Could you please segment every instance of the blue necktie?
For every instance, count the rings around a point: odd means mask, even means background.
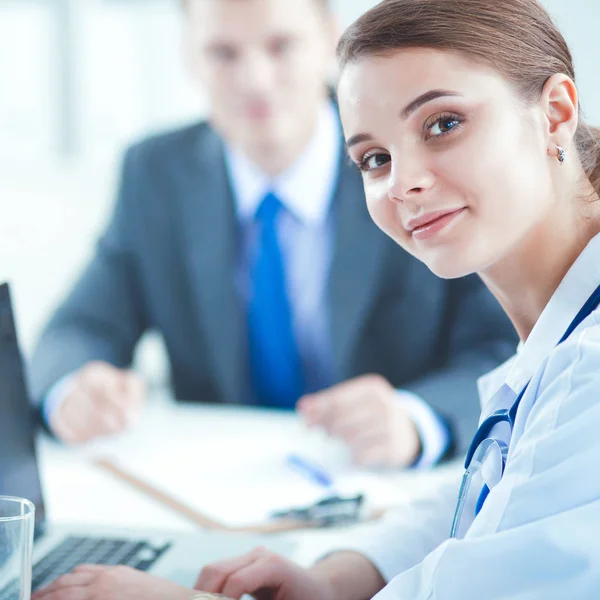
[[[278,242],[276,228],[277,218],[283,208],[282,204],[274,194],[269,193],[264,198],[256,213],[256,222],[259,232],[257,250],[250,268],[251,286],[248,311],[249,356],[253,388],[260,403],[271,407],[293,408],[304,391],[304,381],[300,356],[293,332],[291,311],[287,296],[284,266]]]

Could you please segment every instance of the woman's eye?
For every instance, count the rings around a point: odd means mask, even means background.
[[[426,126],[428,137],[438,137],[448,133],[459,126],[462,121],[457,115],[444,115],[437,118],[430,124]]]
[[[375,169],[379,168],[385,165],[390,159],[389,155],[380,153],[376,153],[374,154],[367,154],[361,159],[359,163],[359,167],[361,171],[371,171]]]

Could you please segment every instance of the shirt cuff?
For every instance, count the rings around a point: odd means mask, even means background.
[[[72,388],[74,373],[69,374],[64,376],[53,385],[43,399],[41,409],[42,417],[47,427],[51,430],[50,423],[50,418],[54,411],[58,409],[66,398]]]
[[[421,440],[421,454],[412,467],[423,469],[433,466],[443,457],[451,442],[451,434],[444,420],[421,398],[417,394],[404,390],[398,390],[398,400],[411,418],[417,429]]]

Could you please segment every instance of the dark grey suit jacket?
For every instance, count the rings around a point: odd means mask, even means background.
[[[161,331],[167,347],[175,396],[186,401],[241,402],[246,373],[244,308],[235,288],[233,274],[237,259],[237,225],[234,202],[225,167],[223,142],[207,123],[203,123],[141,142],[125,154],[120,192],[112,220],[99,243],[95,257],[47,327],[32,360],[30,375],[34,397],[39,401],[59,378],[91,360],[104,360],[121,367],[131,363],[133,350],[143,332],[151,328]],[[378,230],[367,213],[360,174],[343,155],[333,204],[335,239],[327,303],[336,382],[370,372],[382,374],[395,386],[416,392],[447,418],[455,438],[454,450],[462,452],[475,430],[479,412],[475,379],[514,353],[517,338],[502,310],[478,278],[442,281]]]

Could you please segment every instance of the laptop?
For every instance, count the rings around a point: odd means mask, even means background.
[[[203,566],[212,562],[244,553],[260,544],[278,553],[291,556],[293,543],[275,537],[217,532],[201,531],[192,534],[122,529],[109,530],[105,527],[55,526],[47,522],[35,448],[36,418],[26,387],[23,364],[19,347],[8,285],[3,283],[0,287],[0,494],[27,498],[36,505],[32,589],[37,590],[80,564],[126,565],[161,576],[191,588]],[[0,600],[19,600],[15,583],[0,580]]]

